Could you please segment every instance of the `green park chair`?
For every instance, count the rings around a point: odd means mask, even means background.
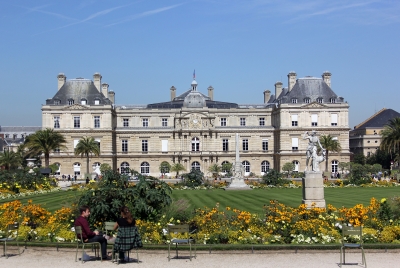
[[[81,259],[83,264],[84,262],[84,250],[86,245],[91,245],[92,247],[94,246],[95,251],[95,255],[96,257],[100,256],[100,260],[102,261],[102,257],[100,253],[101,245],[99,242],[84,242],[82,236],[82,227],[80,226],[75,226],[75,232],[77,236],[77,241],[76,256],[75,261],[77,261],[78,251],[80,245],[82,248],[82,255]]]
[[[362,231],[362,226],[343,226],[342,229],[341,250],[340,248],[340,261],[339,266],[342,267],[342,264],[346,264],[345,257],[345,248],[361,249],[362,257],[362,263],[360,264],[364,265],[365,263],[365,268],[367,267],[365,255],[363,246]],[[359,239],[359,242],[346,242],[348,241],[345,241],[350,239]]]
[[[104,225],[104,232],[106,236],[110,236],[112,231],[114,231],[114,227],[116,222],[105,222]],[[115,241],[113,240],[108,240],[107,243],[108,245],[112,245],[112,260],[114,263],[114,245]]]
[[[196,248],[195,239],[193,239],[190,235],[196,231],[194,231],[190,232],[188,224],[183,224],[181,225],[168,225],[167,229],[168,231],[169,238],[168,253],[168,260],[169,262],[171,258],[170,253],[171,245],[175,244],[176,256],[177,259],[178,257],[178,245],[183,244],[189,245],[190,261],[192,261],[192,244],[194,247],[194,258],[196,258]],[[174,238],[175,234],[182,234],[182,237],[178,238]]]
[[[19,223],[13,223],[15,224],[10,224],[7,226],[7,230],[4,238],[1,238],[0,241],[1,242],[3,243],[3,256],[6,256],[7,259],[9,256],[7,253],[7,242],[16,241],[16,242],[18,249],[18,254],[21,255],[19,246],[18,237]]]

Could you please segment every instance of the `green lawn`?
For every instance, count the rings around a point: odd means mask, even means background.
[[[257,189],[246,191],[227,191],[218,189],[212,190],[173,190],[173,199],[188,199],[193,208],[214,207],[218,201],[220,208],[230,207],[255,213],[263,214],[263,204],[268,204],[270,199],[275,199],[289,206],[296,207],[301,204],[302,198],[302,189]],[[377,188],[325,188],[325,199],[327,204],[331,204],[337,207],[352,207],[357,204],[361,203],[367,206],[373,196],[379,200],[382,198],[389,198],[395,196],[400,196],[400,188],[393,187],[387,188]],[[79,197],[80,192],[74,191],[62,191],[45,194],[31,196],[19,199],[22,203],[26,204],[29,199],[32,199],[34,204],[40,204],[48,210],[53,212],[63,206],[67,206]],[[7,202],[11,200],[2,200],[0,203]]]

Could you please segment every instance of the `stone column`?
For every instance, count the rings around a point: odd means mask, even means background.
[[[305,178],[302,178],[303,188],[303,198],[302,203],[307,205],[307,208],[311,208],[313,203],[316,205],[314,206],[320,208],[324,208],[326,207],[326,203],[324,197],[324,187],[323,182],[322,171],[306,171],[305,174]]]

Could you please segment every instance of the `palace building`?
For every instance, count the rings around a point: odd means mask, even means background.
[[[53,128],[63,134],[67,139],[66,150],[57,150],[50,157],[50,162],[60,165],[59,174],[71,174],[84,175],[86,159],[74,155],[74,148],[82,136],[92,136],[99,143],[101,154],[90,158],[93,173],[99,173],[99,168],[102,163],[106,163],[123,174],[128,167],[141,173],[160,177],[160,164],[165,161],[171,164],[179,162],[189,171],[193,168],[201,170],[207,176],[211,176],[207,169],[214,164],[221,165],[226,162],[235,163],[235,133],[240,135],[240,157],[247,175],[261,176],[270,169],[281,170],[285,163],[294,162],[296,171],[305,171],[307,140],[303,140],[303,136],[306,131],[316,130],[318,135],[330,135],[338,139],[342,148],[341,153],[329,153],[329,171],[336,172],[340,161],[349,162],[349,105],[331,89],[331,73],[324,71],[322,78],[312,77],[297,78],[296,72],[289,72],[287,88],[280,82],[275,83],[275,93],[268,90],[263,92],[264,103],[247,105],[214,100],[214,87],[206,87],[207,95],[202,93],[195,78],[191,83],[189,89],[179,94],[173,85],[168,92],[170,96],[165,102],[142,105],[132,105],[120,106],[115,103],[115,93],[109,89],[109,85],[101,82],[102,76],[98,73],[94,73],[93,80],[81,78],[67,80],[64,74],[58,74],[58,89],[53,98],[46,100],[46,104],[42,106],[42,128]]]

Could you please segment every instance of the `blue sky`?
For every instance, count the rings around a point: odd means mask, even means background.
[[[350,104],[350,124],[351,128],[383,108],[390,108],[400,112],[399,92],[400,88],[400,1],[316,0],[310,1],[288,0],[196,0],[180,1],[176,0],[140,1],[114,0],[44,1],[13,0],[0,3],[0,74],[1,84],[0,107],[0,126],[41,126],[41,105],[57,92],[57,74],[62,72],[70,79],[80,77],[92,79],[94,72],[100,72],[103,79],[116,94],[116,105],[143,104],[166,101],[170,98],[169,87],[176,86],[178,95],[189,88],[195,68],[199,91],[207,94],[207,86],[214,86],[214,100],[247,104],[263,103],[263,90],[270,89],[273,93],[275,81],[281,81],[287,87],[287,73],[295,70],[297,77],[312,76],[320,77],[324,71],[332,72],[332,89]]]

